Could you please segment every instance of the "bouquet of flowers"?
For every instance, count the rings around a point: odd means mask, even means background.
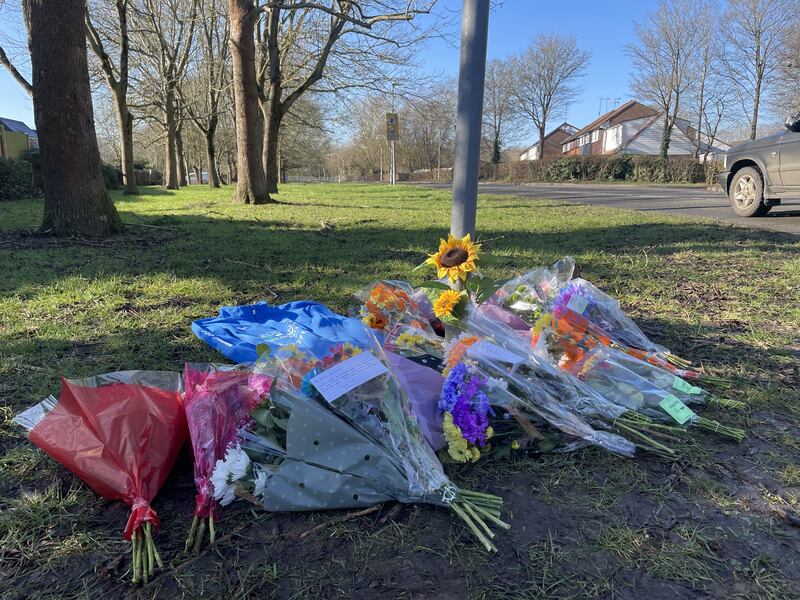
[[[609,336],[606,332],[585,317],[563,306],[556,306],[550,311],[542,315],[532,328],[532,340],[535,345],[541,330],[546,327],[551,331],[555,342],[566,351],[574,352],[587,351],[599,346],[604,346],[615,349],[626,354],[635,359],[667,372],[678,378],[695,383],[714,385],[718,387],[727,387],[727,382],[723,379],[693,370],[680,368],[658,355],[627,346]]]
[[[161,568],[163,564],[153,541],[153,535],[161,522],[150,504],[167,477],[186,438],[187,429],[179,374],[166,372],[126,371],[73,380],[63,379],[59,399],[50,398],[18,415],[14,420],[26,429],[30,440],[76,475],[101,496],[110,500],[121,500],[131,506],[131,513],[124,531],[125,539],[131,541],[132,567],[132,582],[146,581],[153,576],[156,564]]]
[[[613,348],[599,346],[589,351],[576,348],[561,355],[559,365],[586,383],[600,394],[641,417],[644,429],[677,432],[683,425],[694,425],[740,441],[745,437],[744,431],[695,414],[679,396],[692,401],[700,401],[693,385],[686,389],[682,379],[676,388],[674,377],[671,386],[666,386],[666,381],[647,369],[648,378],[643,377],[646,363],[639,361]]]
[[[575,263],[571,257],[565,257],[549,268],[538,268],[523,274],[501,286],[490,302],[501,305],[509,311],[519,316],[532,325],[547,311],[573,312],[589,321],[595,329],[600,331],[614,343],[654,356],[680,367],[688,367],[691,363],[674,355],[666,348],[652,342],[622,310],[617,300],[606,294],[584,279],[572,279]]]
[[[193,548],[195,552],[199,552],[205,532],[208,527],[210,544],[215,542],[215,525],[219,518],[218,504],[214,497],[213,469],[217,461],[223,459],[229,445],[233,442],[239,430],[250,421],[251,413],[269,392],[271,381],[269,377],[252,371],[246,364],[242,366],[187,364],[184,371],[186,416],[194,461],[194,477],[197,493],[195,500],[194,516],[185,547],[187,553]]]
[[[399,281],[378,281],[362,289],[356,294],[356,298],[361,302],[360,315],[364,324],[374,329],[383,330],[398,324],[405,324],[424,331],[433,332],[432,326],[415,299],[413,289],[407,282]]]
[[[463,437],[464,431],[474,432],[473,421],[479,425],[477,433],[469,435],[480,443],[465,437],[472,445],[468,449],[473,459],[478,458],[472,447],[480,448],[494,431],[481,431],[481,426],[486,423],[487,405],[496,407],[514,418],[525,433],[535,437],[537,428],[533,423],[541,423],[574,439],[600,446],[610,451],[627,456],[634,455],[634,445],[619,435],[596,429],[588,422],[587,418],[601,425],[621,415],[625,411],[595,394],[545,360],[530,354],[519,346],[503,347],[485,330],[481,331],[475,325],[475,319],[470,315],[466,326],[468,331],[450,342],[446,350],[445,361],[447,365],[448,380],[454,387],[455,397],[445,385],[443,389],[441,406],[445,413],[445,424],[450,426],[449,420],[460,429]],[[477,407],[470,412],[450,412],[451,418],[447,417],[447,410],[460,395],[465,397]],[[487,404],[478,391],[488,398]],[[459,367],[463,362],[470,368]],[[472,417],[476,411],[480,416]]]
[[[388,500],[429,503],[447,507],[460,517],[488,551],[497,550],[491,540],[495,536],[487,524],[509,528],[500,518],[501,500],[498,496],[459,489],[447,479],[437,458],[424,439],[405,395],[389,368],[388,360],[375,339],[365,346],[345,345],[332,347],[326,355],[320,357],[292,346],[264,354],[257,364],[257,370],[268,374],[281,373],[270,389],[269,396],[252,412],[253,422],[241,429],[235,442],[229,446],[225,459],[217,463],[214,474],[215,495],[223,505],[238,495],[273,511],[293,511],[367,506]]]

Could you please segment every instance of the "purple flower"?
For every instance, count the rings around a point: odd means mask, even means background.
[[[486,431],[489,426],[489,414],[494,415],[488,398],[482,390],[486,385],[488,380],[477,372],[475,368],[459,362],[450,372],[443,386],[441,396],[438,405],[443,412],[449,412],[452,416],[454,425],[458,426],[464,438],[471,443],[480,446],[484,446],[487,440]]]

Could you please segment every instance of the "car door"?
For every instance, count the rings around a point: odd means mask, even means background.
[[[780,147],[780,152],[779,167],[781,184],[784,189],[795,194],[800,193],[800,132],[789,131],[787,130],[784,135]]]

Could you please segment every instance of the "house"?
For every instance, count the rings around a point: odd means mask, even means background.
[[[38,148],[38,136],[36,131],[30,128],[23,122],[1,117],[0,118],[0,158],[18,158],[27,151],[31,149]]]
[[[544,138],[544,158],[557,157],[561,155],[561,143],[576,132],[577,128],[565,122],[560,125],[548,133]],[[539,140],[519,155],[519,161],[532,161],[539,160],[540,156],[539,147]]]
[[[596,155],[608,153],[604,148],[604,134],[606,130],[626,122],[656,116],[658,111],[635,100],[631,100],[601,116],[562,141],[562,153],[566,155]]]

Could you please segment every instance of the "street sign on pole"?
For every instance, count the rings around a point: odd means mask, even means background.
[[[394,112],[386,113],[386,133],[388,141],[396,141],[400,139],[399,132],[399,121],[398,114]]]
[[[387,139],[390,143],[391,151],[390,185],[396,185],[396,160],[395,145],[397,140],[399,140],[399,120],[397,112],[388,112],[386,115],[386,131]]]
[[[463,4],[457,112],[457,116],[451,221],[451,234],[460,237],[468,233],[475,237],[477,197],[480,162],[481,129],[490,0],[464,0]]]

